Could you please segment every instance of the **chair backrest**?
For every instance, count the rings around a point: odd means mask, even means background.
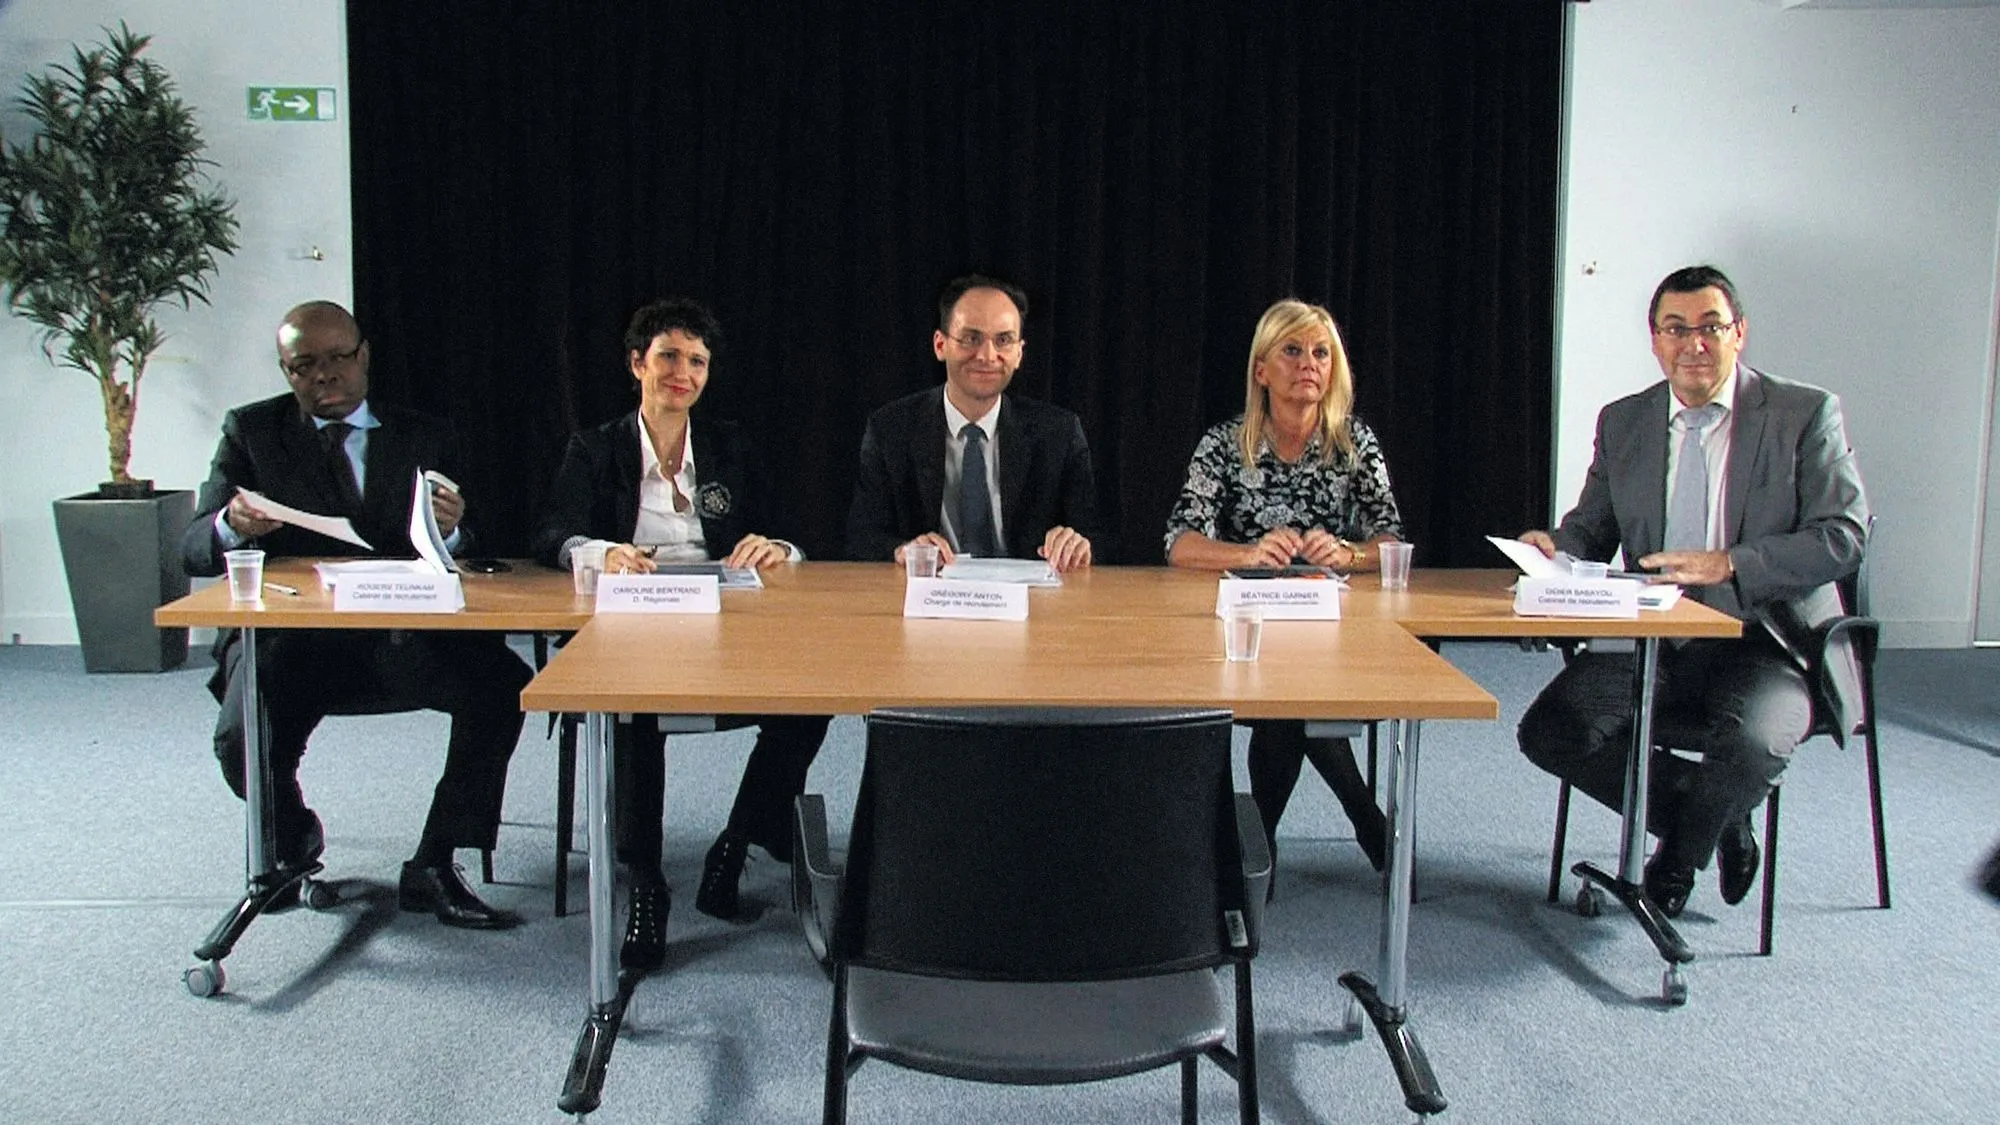
[[[1116,979],[1218,964],[1255,953],[1243,942],[1244,890],[1233,808],[1229,712],[1002,708],[998,710],[877,712],[869,717],[866,756],[850,841],[832,957],[850,964],[932,976],[997,980]]]

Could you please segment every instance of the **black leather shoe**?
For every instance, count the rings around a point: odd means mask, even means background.
[[[478,898],[464,880],[462,868],[456,864],[433,866],[404,862],[397,894],[401,910],[412,912],[430,911],[445,925],[461,928],[491,930],[508,929],[520,924],[521,918],[511,912],[491,907]]]
[[[1761,853],[1748,819],[1741,824],[1724,830],[1717,844],[1717,858],[1720,894],[1726,904],[1736,905],[1745,898],[1756,881],[1761,869]]]
[[[749,839],[741,834],[725,830],[715,841],[706,855],[703,873],[695,901],[696,909],[705,914],[722,920],[735,920],[740,909],[739,886],[749,847]]]
[[[302,822],[295,822],[292,832],[278,832],[274,854],[268,858],[274,870],[295,871],[311,867],[324,853],[325,842],[323,826],[317,815],[307,808]],[[275,913],[294,909],[300,904],[302,881],[293,881],[267,901],[264,912]]]
[[[620,951],[621,968],[642,971],[657,969],[664,962],[666,925],[671,906],[671,896],[667,887],[661,886],[636,887],[631,890],[626,931]]]
[[[1657,857],[1646,865],[1643,881],[1645,894],[1667,918],[1678,918],[1683,911],[1695,885],[1695,872],[1691,866],[1676,866],[1661,862]]]

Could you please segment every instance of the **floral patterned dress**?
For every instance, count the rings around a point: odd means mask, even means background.
[[[1402,537],[1402,522],[1378,439],[1367,425],[1355,417],[1348,418],[1356,449],[1352,464],[1344,466],[1339,455],[1330,464],[1320,459],[1321,440],[1316,434],[1296,463],[1282,461],[1266,439],[1252,468],[1244,468],[1237,448],[1243,420],[1241,416],[1206,430],[1195,449],[1181,493],[1168,519],[1163,548],[1169,552],[1178,536],[1190,530],[1221,542],[1252,543],[1276,528],[1288,526],[1302,531],[1319,528],[1343,538],[1359,541],[1386,534]]]

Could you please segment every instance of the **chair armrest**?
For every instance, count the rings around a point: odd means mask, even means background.
[[[1259,941],[1266,899],[1273,874],[1273,863],[1260,813],[1251,794],[1234,793],[1236,822],[1246,893],[1251,946],[1254,951]]]
[[[824,966],[831,966],[830,941],[836,926],[842,872],[832,864],[828,842],[825,799],[820,794],[803,794],[796,799],[792,872],[793,909],[799,916],[809,948],[817,962]]]

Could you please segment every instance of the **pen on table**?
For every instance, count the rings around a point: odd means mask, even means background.
[[[300,591],[295,587],[279,583],[266,581],[262,584],[265,589],[289,596],[299,596]]]

